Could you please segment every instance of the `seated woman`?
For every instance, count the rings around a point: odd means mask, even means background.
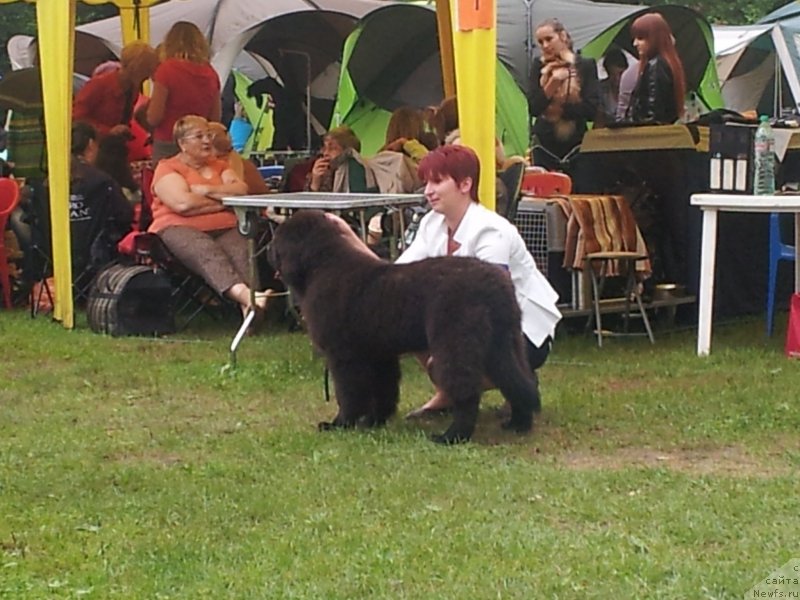
[[[205,118],[193,114],[176,120],[173,131],[173,139],[179,150],[177,155],[160,161],[153,176],[153,221],[148,230],[157,234],[168,248],[184,266],[202,277],[217,292],[237,302],[244,314],[251,308],[248,253],[246,239],[238,232],[236,216],[221,203],[222,196],[247,194],[247,186],[229,166],[227,162],[217,159],[213,149],[213,135]],[[266,307],[267,295],[256,295],[256,310],[262,310]]]
[[[335,192],[364,192],[370,189],[375,189],[376,185],[372,171],[360,157],[361,142],[350,127],[343,125],[330,130],[324,137],[321,156],[314,161],[305,186],[308,191]]]
[[[88,283],[95,272],[116,258],[116,245],[131,228],[134,211],[116,181],[108,174],[95,166],[98,155],[97,131],[89,123],[77,122],[72,128],[69,211],[73,277],[78,288]]]
[[[635,123],[672,124],[680,117],[684,109],[684,98],[686,91],[685,75],[682,64],[676,50],[673,36],[669,25],[659,13],[647,13],[637,18],[631,25],[632,42],[639,54],[639,77],[631,97],[629,109],[629,119]]]
[[[427,154],[428,149],[421,141],[425,136],[425,121],[421,111],[409,106],[403,106],[393,111],[388,124],[384,145],[380,151],[387,151],[402,152],[417,163]]]
[[[243,158],[234,148],[230,133],[221,122],[209,122],[209,130],[213,135],[213,146],[216,157],[227,162],[230,167],[242,181],[246,182],[248,194],[265,194],[269,192],[269,188],[253,162]]]

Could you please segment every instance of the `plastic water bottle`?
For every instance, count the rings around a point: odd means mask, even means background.
[[[775,156],[774,151],[775,143],[774,134],[767,116],[762,115],[754,139],[754,172],[753,181],[754,195],[771,195],[775,193]]]

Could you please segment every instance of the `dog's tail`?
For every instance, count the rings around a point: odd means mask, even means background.
[[[538,379],[536,373],[529,370],[523,347],[520,335],[496,340],[487,356],[486,371],[491,380],[499,389],[511,406],[512,411],[511,417],[504,427],[522,432],[529,431],[532,425],[533,413],[541,411],[541,402],[538,389]]]

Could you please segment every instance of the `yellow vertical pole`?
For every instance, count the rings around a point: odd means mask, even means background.
[[[456,83],[453,44],[453,32],[451,15],[450,10],[450,0],[436,0],[437,29],[439,37],[440,59],[442,70],[444,97],[451,97],[456,95]]]
[[[76,0],[37,0],[36,8],[45,124],[47,135],[47,155],[52,235],[53,243],[52,247],[55,283],[55,297],[54,318],[70,329],[74,327],[69,218],[69,179],[71,134],[69,109],[72,105],[72,81],[74,46],[74,33]]]
[[[462,143],[474,149],[479,157],[481,168],[479,188],[479,199],[484,206],[493,210],[495,206],[495,163],[496,47],[496,9],[495,0],[452,0],[451,13],[453,20],[453,35],[460,133]]]
[[[119,6],[122,34],[123,46],[133,41],[140,40],[149,42],[150,36],[150,28],[149,9],[146,3],[141,3],[145,6]]]

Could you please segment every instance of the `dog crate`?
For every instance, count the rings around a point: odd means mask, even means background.
[[[563,266],[566,232],[566,219],[562,210],[557,204],[544,198],[524,198],[519,201],[515,223],[538,268],[559,294],[559,306],[563,308],[582,309],[588,306],[588,284],[582,272],[566,270]]]
[[[519,203],[515,223],[529,251],[533,257],[539,270],[547,277],[549,270],[549,256],[550,248],[548,244],[550,238],[547,211],[547,203],[542,201],[522,199]]]

